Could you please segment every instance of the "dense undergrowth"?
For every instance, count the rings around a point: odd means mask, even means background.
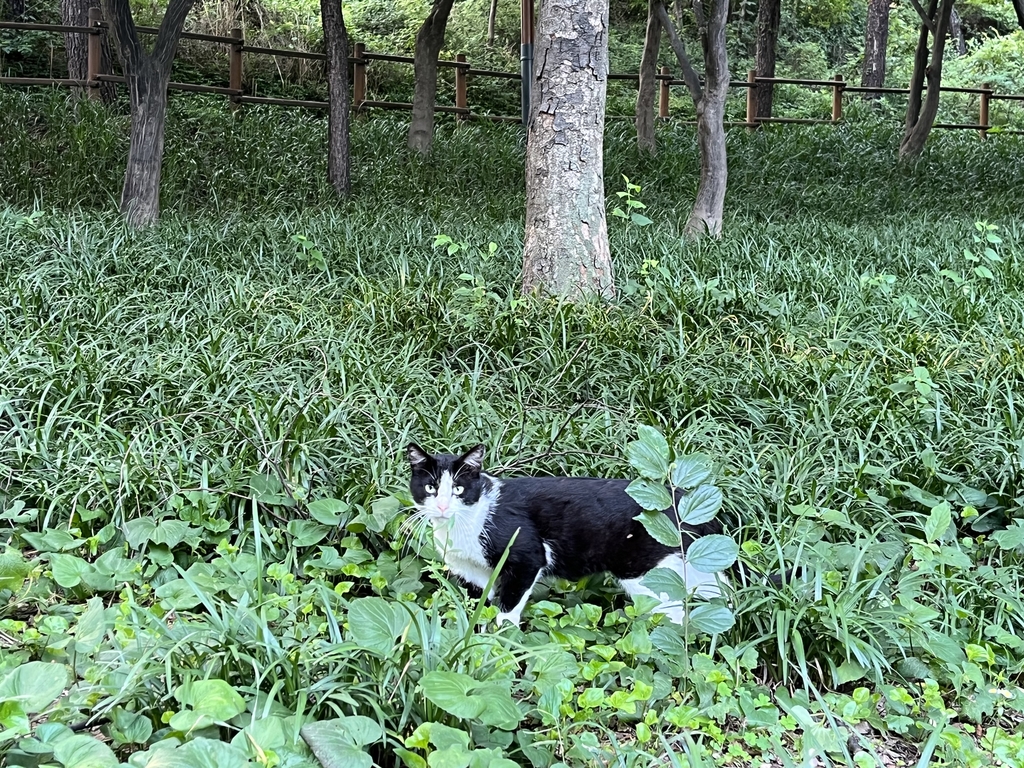
[[[299,113],[251,110],[242,120],[176,100],[168,133],[163,223],[147,232],[128,232],[114,212],[124,153],[123,122],[83,104],[76,119],[58,100],[5,94],[0,126],[4,206],[0,211],[0,522],[8,548],[0,557],[0,750],[10,765],[311,765],[299,729],[346,765],[686,765],[815,764],[1021,765],[1024,503],[1022,236],[1016,219],[1020,143],[937,136],[918,165],[895,165],[896,133],[874,127],[730,133],[730,213],[722,242],[685,244],[678,235],[695,187],[695,147],[689,128],[664,125],[657,159],[639,159],[624,128],[607,137],[609,196],[622,172],[639,185],[654,225],[641,230],[610,220],[619,294],[611,304],[562,305],[517,294],[523,204],[521,134],[513,127],[442,127],[429,163],[380,148],[401,146],[402,123],[355,122],[356,198],[335,204],[322,183],[322,123]],[[801,565],[802,577],[781,587],[741,582],[730,598],[737,622],[716,637],[676,631],[600,579],[538,586],[522,631],[474,631],[493,614],[446,583],[430,545],[405,531],[403,446],[412,438],[437,449],[486,442],[494,471],[632,475],[625,449],[641,424],[660,428],[678,452],[709,455],[726,502],[721,514],[750,564],[765,572]],[[442,232],[454,247],[433,247]]]

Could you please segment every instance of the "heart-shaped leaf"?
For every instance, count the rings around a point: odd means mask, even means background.
[[[33,661],[19,666],[6,674],[0,682],[0,701],[15,700],[26,713],[35,713],[43,711],[48,705],[58,698],[68,684],[68,669],[62,664]]]

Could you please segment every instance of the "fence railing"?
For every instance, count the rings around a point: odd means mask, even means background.
[[[729,82],[731,88],[746,89],[746,113],[744,121],[730,121],[728,125],[754,128],[763,123],[835,124],[843,120],[843,97],[847,94],[910,94],[910,88],[865,87],[849,84],[838,74],[828,80],[758,77],[752,69],[745,80]],[[241,28],[234,28],[228,36],[183,31],[182,38],[228,46],[228,87],[176,82],[169,83],[169,89],[223,95],[229,99],[234,109],[245,102],[311,108],[327,108],[327,102],[246,95],[244,82],[243,55],[253,55],[326,61],[326,54],[246,45]],[[0,29],[88,35],[86,81],[63,78],[0,77],[0,85],[77,87],[84,89],[91,98],[98,98],[101,82],[126,83],[125,77],[102,72],[101,37],[110,26],[102,19],[100,8],[90,8],[88,27],[0,21]],[[770,83],[832,90],[832,113],[830,118],[757,117],[756,94],[759,86]],[[455,114],[458,120],[473,119],[520,122],[521,117],[473,113],[468,102],[468,81],[470,77],[502,78],[521,82],[521,74],[472,67],[464,54],[458,54],[455,60],[438,60],[438,68],[453,68],[455,82],[454,105],[435,105],[438,112]],[[353,111],[372,109],[411,110],[412,104],[367,99],[367,68],[374,61],[413,64],[413,57],[369,52],[362,43],[355,43],[350,57]],[[1024,101],[1024,95],[998,93],[988,87],[971,88],[942,86],[942,92],[978,95],[978,123],[936,123],[935,128],[976,130],[983,139],[991,132],[990,110],[993,100]],[[659,83],[658,117],[670,120],[670,88],[684,85],[684,80],[673,78],[668,67],[663,67],[656,77]],[[638,74],[609,74],[609,80],[638,82]],[[152,27],[138,27],[139,33],[151,35],[158,31]],[[1020,134],[1024,131],[1000,130],[999,133]]]

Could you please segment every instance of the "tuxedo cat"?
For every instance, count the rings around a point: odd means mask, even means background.
[[[497,598],[499,626],[505,621],[518,625],[523,610],[537,581],[545,575],[575,580],[606,570],[615,576],[629,595],[644,594],[662,601],[655,611],[666,614],[673,622],[682,623],[685,608],[639,583],[644,575],[656,567],[669,568],[679,573],[694,596],[709,598],[721,595],[724,578],[700,572],[687,564],[683,551],[657,542],[635,518],[643,510],[625,491],[629,480],[559,477],[496,478],[482,472],[485,447],[479,444],[462,455],[431,455],[414,443],[406,451],[412,468],[410,490],[417,509],[416,518],[431,522],[435,544],[448,570],[465,582],[476,595],[481,594],[514,533],[519,531],[489,599]],[[683,550],[696,538],[722,531],[716,520],[700,526],[683,525]],[[675,509],[664,510],[675,522]]]

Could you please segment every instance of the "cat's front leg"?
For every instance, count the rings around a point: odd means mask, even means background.
[[[518,627],[521,622],[521,615],[531,595],[533,588],[543,572],[541,567],[532,568],[512,567],[502,574],[498,594],[498,604],[500,611],[496,617],[496,622],[499,628],[505,623],[510,623]]]

